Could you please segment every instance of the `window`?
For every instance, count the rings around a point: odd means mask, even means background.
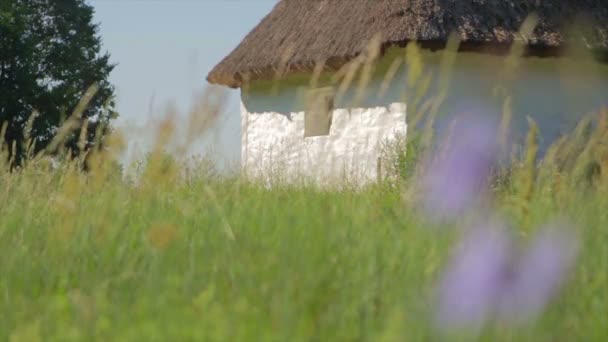
[[[304,124],[304,137],[325,136],[329,135],[334,107],[334,96],[332,88],[321,88],[312,90],[308,95]]]

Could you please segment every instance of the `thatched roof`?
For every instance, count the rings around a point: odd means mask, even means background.
[[[360,54],[373,38],[379,35],[383,48],[415,41],[430,47],[441,47],[451,33],[455,33],[462,43],[460,48],[485,50],[488,46],[506,50],[513,41],[519,39],[518,32],[523,22],[533,12],[539,17],[538,25],[528,40],[529,54],[557,55],[558,49],[569,42],[564,29],[580,14],[585,16],[585,36],[576,37],[593,50],[608,51],[608,0],[281,0],[267,16],[245,38],[237,48],[233,51],[210,72],[207,79],[211,83],[240,88],[244,80],[272,79],[279,69],[283,71],[312,70],[317,63],[326,63],[326,68],[337,68]]]

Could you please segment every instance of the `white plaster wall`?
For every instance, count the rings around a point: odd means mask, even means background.
[[[386,107],[346,109],[338,109],[334,111],[329,136],[308,137],[304,138],[304,112],[286,114],[273,112],[259,113],[249,113],[246,106],[242,103],[242,161],[246,174],[250,177],[275,181],[300,182],[312,182],[316,184],[363,184],[378,179],[378,162],[382,144],[406,133],[406,105],[399,103],[395,103]]]

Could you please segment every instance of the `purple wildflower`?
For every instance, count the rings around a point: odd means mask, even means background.
[[[450,130],[451,135],[429,165],[428,172],[423,181],[424,206],[428,214],[433,218],[441,220],[456,218],[467,210],[474,208],[487,190],[490,173],[492,168],[496,162],[499,150],[496,136],[497,132],[497,126],[490,118],[477,116],[465,116],[454,122]]]
[[[500,317],[514,323],[529,321],[540,315],[564,281],[576,258],[577,250],[575,237],[566,229],[547,226],[540,231],[528,250],[515,266],[511,281],[505,289],[498,309]]]
[[[467,232],[461,244],[457,250],[439,285],[437,322],[441,327],[449,330],[459,328],[469,328],[477,331],[491,314],[495,300],[500,296],[500,289],[503,278],[503,272],[509,261],[512,244],[511,239],[501,225],[490,228],[477,228]]]
[[[457,251],[439,284],[437,315],[437,321],[440,328],[447,330],[466,328],[477,331],[493,316],[504,319],[508,323],[523,323],[535,318],[543,311],[562,284],[568,271],[574,263],[577,251],[575,238],[567,230],[552,226],[547,226],[540,231],[522,257],[518,258],[510,236],[502,225],[492,224],[485,229],[475,229],[467,232],[460,247]]]

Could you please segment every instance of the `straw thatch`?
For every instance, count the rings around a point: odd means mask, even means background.
[[[417,41],[432,48],[441,48],[451,33],[455,33],[462,43],[461,49],[488,51],[506,51],[512,42],[521,38],[518,34],[521,25],[532,12],[539,17],[538,25],[528,40],[528,54],[555,55],[559,53],[560,48],[576,39],[585,43],[587,47],[600,51],[608,51],[608,0],[282,0],[274,8],[246,37],[237,48],[212,70],[207,79],[211,83],[240,88],[244,80],[272,79],[278,71],[285,72],[310,70],[319,63],[325,63],[326,68],[337,68],[360,54],[374,37],[380,37],[383,49],[393,45],[403,45],[410,41]],[[583,15],[585,32],[574,36],[565,34],[567,28]]]

